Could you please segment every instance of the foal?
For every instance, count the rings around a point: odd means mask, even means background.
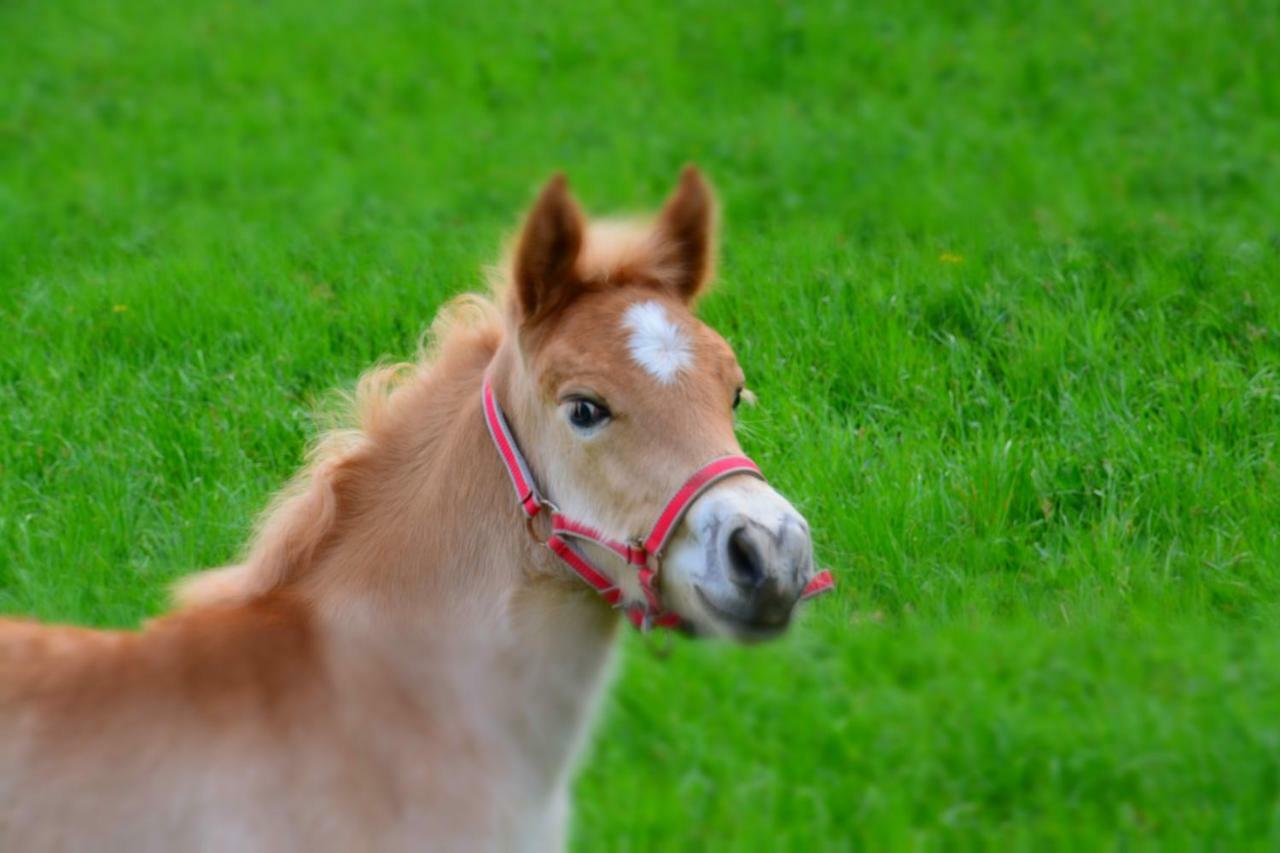
[[[829,582],[814,572],[807,523],[740,455],[732,418],[744,377],[727,343],[690,313],[712,270],[714,201],[700,173],[689,167],[658,218],[649,226],[586,222],[561,177],[548,183],[523,225],[497,305],[475,297],[455,305],[436,325],[436,351],[417,365],[376,371],[360,382],[359,429],[326,437],[298,481],[270,509],[242,563],[196,575],[179,586],[179,607],[137,632],[107,632],[0,620],[0,849],[253,850],[544,849],[562,847],[571,768],[593,713],[622,612],[643,629],[676,626],[685,632],[753,640],[782,632],[798,599]]]

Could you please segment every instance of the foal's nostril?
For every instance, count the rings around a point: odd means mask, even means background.
[[[771,579],[757,590],[752,602],[752,615],[754,623],[764,626],[784,626],[788,622],[795,599],[793,595],[788,595],[776,579]]]
[[[751,589],[759,587],[763,582],[765,577],[762,557],[758,548],[745,527],[739,527],[731,532],[727,541],[727,554],[730,578],[737,585]]]

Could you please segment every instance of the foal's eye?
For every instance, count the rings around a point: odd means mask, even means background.
[[[611,413],[604,405],[585,398],[574,398],[568,402],[568,418],[572,426],[581,431],[590,430],[603,424],[611,417]]]
[[[735,390],[734,397],[732,405],[735,410],[738,408],[742,400],[743,389],[740,387]]]

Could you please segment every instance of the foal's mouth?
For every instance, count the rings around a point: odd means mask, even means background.
[[[694,589],[703,606],[719,620],[728,625],[737,639],[746,642],[759,642],[775,638],[785,632],[790,622],[790,610],[781,620],[766,622],[754,621],[738,613],[720,606],[713,602],[701,587],[695,584]]]

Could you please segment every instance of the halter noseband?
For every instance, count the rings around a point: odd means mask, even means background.
[[[643,632],[653,627],[672,628],[680,624],[678,613],[663,610],[655,584],[665,546],[692,503],[715,483],[733,475],[744,474],[764,479],[757,465],[746,456],[738,455],[717,458],[697,469],[667,503],[647,538],[623,542],[610,538],[592,528],[564,516],[554,504],[542,496],[494,393],[487,377],[483,386],[483,408],[487,427],[509,476],[531,535],[537,538],[531,522],[545,508],[551,512],[551,531],[544,543],[565,565],[613,606],[621,608],[631,623]],[[645,598],[643,602],[624,603],[622,590],[592,564],[571,539],[592,542],[615,553],[629,565],[636,568],[639,584]],[[835,584],[829,569],[816,573],[799,596],[802,601],[831,590]]]

